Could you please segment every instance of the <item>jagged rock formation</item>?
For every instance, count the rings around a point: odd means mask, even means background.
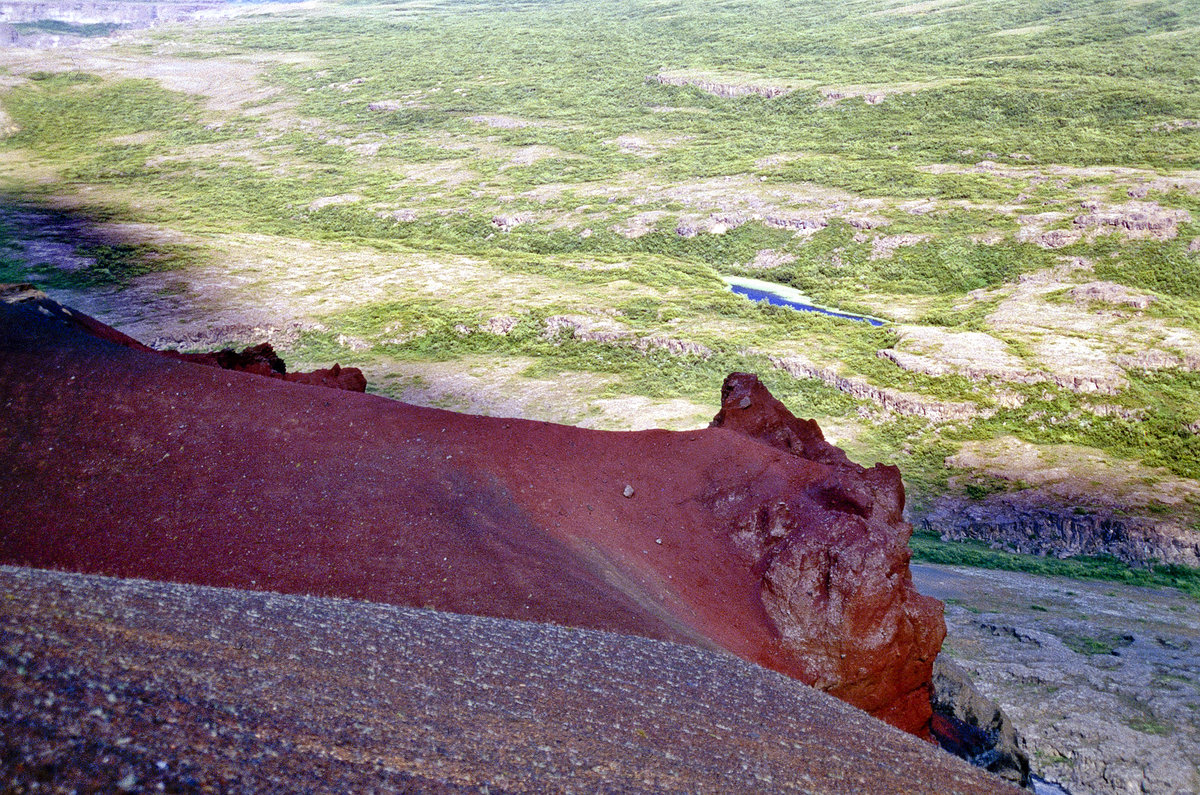
[[[663,72],[646,77],[647,82],[680,87],[690,86],[722,98],[733,98],[751,95],[757,95],[772,98],[790,93],[795,89],[782,85],[774,85],[753,80],[734,82],[727,82],[717,78],[687,74],[675,74]]]
[[[1157,239],[1170,239],[1178,236],[1178,225],[1190,222],[1191,217],[1187,210],[1164,208],[1154,202],[1131,201],[1121,205],[1107,205],[1097,201],[1084,201],[1081,206],[1086,212],[1074,219],[1075,226],[1084,229],[1108,227],[1118,229],[1133,237],[1149,237]]]
[[[305,372],[287,373],[285,362],[276,354],[271,343],[262,343],[239,352],[228,348],[216,352],[204,353],[180,353],[173,351],[164,351],[166,355],[194,363],[305,384],[361,392],[366,392],[366,379],[359,368],[342,368],[336,363],[330,368]]]
[[[923,529],[937,533],[945,540],[970,540],[981,541],[1019,553],[1062,557],[1111,555],[1129,564],[1141,566],[1152,560],[1200,567],[1200,532],[1182,530],[1169,534],[1135,517],[1119,516],[1111,509],[1096,508],[1085,511],[1069,504],[1054,504],[1053,500],[1040,493],[1032,497],[1018,493],[995,495],[979,502],[953,497],[942,497],[921,521]]]
[[[0,567],[0,710],[0,791],[248,792],[303,791],[439,793],[591,792],[776,793],[1017,793],[1001,781],[796,681],[723,654],[631,636],[377,604]]]
[[[935,662],[933,673],[934,732],[942,746],[951,752],[1020,786],[1029,786],[1030,766],[1028,755],[1021,749],[1018,735],[1012,723],[996,703],[981,693],[964,670],[941,654]]]
[[[885,387],[879,387],[866,382],[863,378],[842,376],[830,368],[821,367],[799,356],[769,356],[772,365],[797,378],[813,378],[818,379],[849,395],[875,403],[883,409],[907,416],[917,416],[938,422],[972,419],[991,416],[995,410],[981,409],[974,402],[959,402],[941,401]]]
[[[345,391],[322,390],[174,359],[120,341],[121,334],[42,299],[0,303],[0,402],[6,413],[0,440],[7,464],[0,473],[0,562],[200,584],[344,597],[597,628],[723,650],[819,687],[909,732],[929,734],[931,668],[944,634],[940,604],[912,588],[901,482],[895,468],[858,468],[823,440],[815,424],[796,419],[750,375],[731,375],[715,427],[689,432],[607,433],[545,423],[454,414]]]
[[[722,387],[722,406],[711,427],[732,430],[804,460],[829,466],[826,476],[809,484],[803,493],[759,506],[753,513],[728,511],[734,529],[733,539],[763,575],[762,601],[785,646],[805,659],[807,681],[879,715],[922,712],[929,690],[911,687],[913,674],[924,669],[925,661],[912,658],[905,649],[941,648],[940,604],[916,595],[893,592],[893,577],[902,582],[908,569],[909,553],[903,520],[904,493],[899,469],[881,464],[867,470],[850,462],[844,452],[825,441],[815,421],[795,418],[753,375],[733,373]],[[912,671],[898,677],[896,671]]]

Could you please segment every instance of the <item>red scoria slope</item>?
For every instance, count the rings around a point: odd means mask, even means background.
[[[16,293],[0,304],[0,450],[0,562],[122,576],[362,599],[611,630],[727,651],[823,689],[909,732],[928,735],[930,670],[945,633],[939,601],[918,595],[911,583],[901,481],[894,467],[862,469],[824,441],[814,422],[797,420],[750,374],[730,375],[714,427],[688,432],[600,432],[546,423],[455,414],[357,393],[312,387],[173,359],[122,342],[36,294]]]

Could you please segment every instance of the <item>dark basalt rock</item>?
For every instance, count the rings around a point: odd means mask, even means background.
[[[943,748],[1018,785],[1028,788],[1030,781],[1030,765],[1028,756],[1021,748],[1015,727],[996,703],[981,694],[962,667],[940,655],[933,667],[933,734]]]
[[[299,383],[358,392],[366,392],[366,378],[358,368],[343,368],[335,363],[332,368],[315,370],[310,372],[287,373],[285,362],[276,353],[269,342],[246,348],[240,352],[230,348],[208,353],[181,353],[174,351],[163,351],[165,355],[198,364],[232,370]]]
[[[949,496],[938,499],[932,509],[920,522],[925,530],[939,534],[945,540],[977,540],[1015,553],[1059,557],[1110,555],[1135,567],[1164,562],[1194,567],[1200,566],[1200,532],[1193,529],[1167,527],[1144,517],[1124,516],[1114,507],[1094,507],[1087,510],[1032,489],[1024,492],[993,495],[978,501]]]

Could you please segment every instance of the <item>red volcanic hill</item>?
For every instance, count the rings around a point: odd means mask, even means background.
[[[0,470],[0,563],[299,594],[342,597],[615,631],[726,651],[822,689],[904,730],[928,735],[930,671],[945,632],[939,601],[918,595],[911,583],[901,480],[895,467],[859,468],[823,439],[815,423],[794,418],[751,374],[730,375],[712,428],[687,432],[602,432],[531,421],[470,416],[185,361],[154,352],[31,291],[9,291],[0,306],[0,444],[6,465]]]

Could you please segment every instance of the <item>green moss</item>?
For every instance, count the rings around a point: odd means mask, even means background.
[[[932,533],[915,532],[910,542],[915,561],[1005,570],[1078,579],[1119,582],[1130,585],[1174,588],[1195,599],[1200,600],[1200,569],[1172,564],[1153,564],[1146,568],[1134,568],[1112,557],[1079,557],[1060,559],[1021,555],[994,550],[979,542],[942,542]],[[1116,646],[1108,645],[1108,651],[1086,653],[1106,653]]]
[[[180,94],[166,91],[152,80],[124,80],[108,82],[87,74],[69,72],[65,73],[37,73],[31,82],[11,90],[4,98],[5,109],[19,128],[18,132],[2,141],[2,146],[29,148],[59,160],[80,157],[105,161],[120,154],[122,147],[104,148],[105,138],[147,132],[157,135],[190,135],[195,140],[211,138],[197,122],[199,115],[195,101]]]

